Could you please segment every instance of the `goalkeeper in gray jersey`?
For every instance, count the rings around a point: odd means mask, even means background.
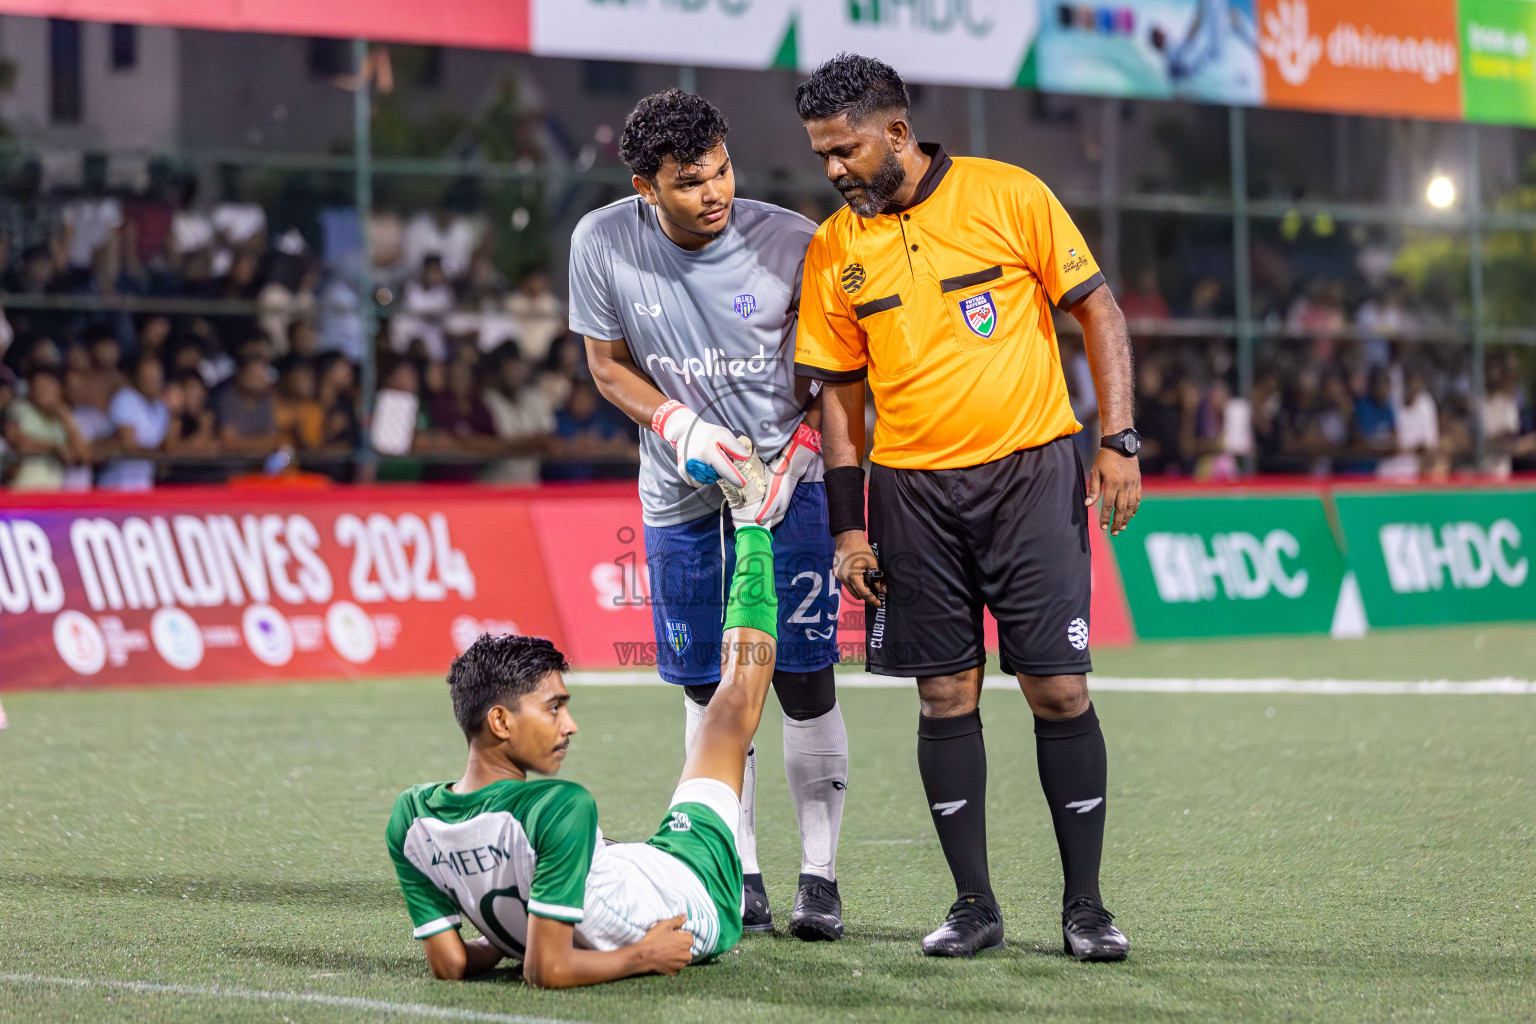
[[[747,758],[772,679],[778,629],[772,534],[754,521],[762,505],[726,484],[733,506],[736,561],[727,610],[720,686],[700,722],[679,782],[658,831],[643,843],[605,844],[592,795],[579,784],[529,776],[556,774],[577,731],[561,673],[569,666],[547,640],[520,636],[482,637],[454,662],[447,678],[457,719],[469,741],[468,765],[459,781],[423,784],[401,793],[387,829],[387,844],[414,928],[434,975],[452,981],[483,973],[507,957],[522,959],[525,980],[538,987],[574,987],[645,973],[675,974],[685,966],[731,949],[741,935],[742,866],[738,848],[740,798]],[[466,943],[458,933],[467,918],[482,934]],[[751,459],[746,474],[757,473],[756,494],[761,496],[761,466]],[[645,738],[634,736],[638,757]]]
[[[848,769],[848,739],[833,685],[839,600],[820,454],[819,407],[810,407],[809,381],[796,377],[793,362],[804,254],[816,227],[799,214],[762,202],[735,198],[725,116],[701,97],[673,90],[642,99],[627,119],[620,145],[637,193],[586,215],[573,233],[570,260],[570,327],[584,337],[592,375],[605,397],[641,426],[639,483],[659,674],[684,689],[688,744],[721,677],[718,657],[725,588],[732,567],[731,523],[715,480],[737,478],[738,435],[747,435],[769,464],[768,497],[757,522],[773,530],[780,612],[777,668],[773,682],[783,713],[785,770],[799,826],[802,856],[790,931],[804,940],[834,940],[843,934],[835,861]],[[756,855],[754,823],[755,758],[749,754],[741,831],[747,930],[772,930],[773,922]]]

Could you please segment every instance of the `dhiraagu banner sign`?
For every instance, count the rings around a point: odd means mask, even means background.
[[[765,68],[795,66],[795,14],[802,0],[533,0],[530,10],[531,49],[534,54],[725,67]]]
[[[1358,621],[1358,594],[1345,584],[1345,567],[1320,497],[1182,497],[1148,494],[1132,526],[1113,541],[1137,636],[1148,639],[1238,635],[1329,633],[1338,620]]]
[[[1536,552],[1536,488],[1338,494],[1335,499],[1351,565],[1356,574],[1372,626],[1426,625],[1448,623],[1536,620],[1536,578],[1531,561]]]

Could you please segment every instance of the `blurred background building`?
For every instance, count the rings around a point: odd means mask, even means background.
[[[642,95],[677,84],[708,96],[728,114],[739,192],[824,218],[839,202],[808,147],[791,100],[806,67],[842,48],[880,53],[910,78],[917,134],[958,153],[1011,161],[1043,177],[1081,224],[1133,327],[1147,473],[1218,480],[1259,473],[1440,478],[1536,470],[1536,142],[1536,5],[1510,0],[1356,1],[1310,10],[1305,0],[1130,0],[1117,4],[767,0],[700,3],[538,0],[505,4],[507,23],[463,28],[445,14],[366,27],[391,42],[361,41],[331,13],[291,13],[288,34],[265,34],[221,5],[159,5],[183,27],[0,14],[0,462],[12,488],[132,488],[300,470],[333,478],[527,482],[633,476],[637,428],[598,397],[564,313],[568,234],[583,214],[632,190],[616,149],[625,115]],[[1097,434],[1092,383],[1072,317],[1060,317],[1062,360],[1090,449]],[[101,0],[93,7],[130,19],[135,4]],[[0,7],[48,14],[46,1]]]

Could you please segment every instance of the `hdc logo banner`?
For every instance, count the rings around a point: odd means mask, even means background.
[[[805,73],[842,51],[851,51],[886,60],[909,80],[1000,88],[1036,86],[1029,58],[1039,32],[1042,4],[1017,0],[800,0],[798,19],[798,64]]]
[[[543,56],[566,56],[727,67],[765,68],[773,66],[794,67],[794,18],[800,0],[530,0],[531,52]]]
[[[1155,638],[1330,632],[1343,590],[1345,567],[1320,497],[1179,497],[1154,493],[1141,507],[1133,528],[1113,541],[1138,637]]]
[[[1423,625],[1462,622],[1488,622],[1536,619],[1536,585],[1530,558],[1536,543],[1536,489],[1339,494],[1335,499],[1350,558],[1373,626]]]

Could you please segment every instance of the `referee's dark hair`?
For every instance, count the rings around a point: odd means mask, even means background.
[[[903,80],[893,68],[878,59],[844,52],[821,64],[796,91],[796,110],[802,121],[821,120],[846,113],[849,125],[860,125],[876,114],[894,111],[906,115],[911,100]]]
[[[569,670],[566,658],[548,639],[515,635],[494,636],[484,633],[452,663],[447,678],[456,719],[467,738],[473,739],[480,731],[491,708],[499,704],[513,710],[522,697],[533,692],[549,673]]]
[[[697,163],[703,156],[725,140],[730,125],[726,116],[709,101],[697,95],[674,88],[644,97],[627,117],[620,142],[620,156],[634,174],[653,182],[663,161],[670,156],[684,167]]]

